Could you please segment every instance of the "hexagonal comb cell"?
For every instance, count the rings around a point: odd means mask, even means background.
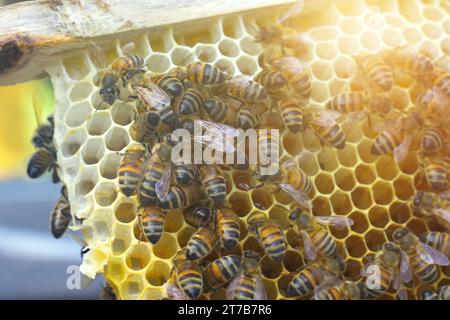
[[[134,245],[131,250],[131,251],[128,252],[126,259],[126,263],[128,267],[129,268],[133,270],[138,271],[144,268],[149,264],[150,258],[150,252],[148,246],[144,245]]]
[[[109,113],[105,112],[97,112],[93,114],[92,114],[88,117],[87,124],[87,132],[92,136],[99,136],[103,134],[108,130],[111,125],[111,119]]]
[[[71,208],[89,229],[93,243],[102,242],[109,247],[105,276],[122,299],[160,299],[165,295],[163,286],[169,279],[174,253],[185,247],[195,229],[185,224],[181,211],[168,210],[163,236],[155,246],[147,243],[136,217],[137,200],[133,197],[126,198],[117,191],[117,171],[123,151],[132,142],[128,131],[136,112],[134,103],[117,100],[112,106],[101,103],[98,91],[90,76],[96,73],[87,53],[72,53],[57,59],[57,66],[49,68],[56,91],[57,102],[55,143],[58,147],[58,163],[63,179],[69,186]],[[416,234],[431,230],[445,231],[435,220],[411,214],[408,201],[421,185],[418,175],[420,159],[415,155],[416,145],[404,161],[397,165],[391,154],[376,156],[371,153],[373,142],[384,120],[374,116],[356,125],[343,116],[338,120],[346,135],[346,147],[342,150],[323,145],[312,130],[295,134],[287,133],[276,109],[263,115],[262,125],[281,130],[280,155],[282,161],[298,154],[305,148],[319,149],[298,166],[310,177],[314,185],[312,214],[319,216],[343,215],[355,221],[352,228],[328,228],[347,263],[346,276],[354,280],[360,278],[360,269],[376,252],[384,241],[391,240],[392,231],[399,226],[407,226]],[[411,43],[447,71],[450,46],[445,36],[450,34],[448,15],[438,1],[391,1],[356,0],[331,2],[328,9],[292,20],[292,27],[305,31],[312,40],[305,51],[297,54],[311,70],[312,92],[307,106],[323,108],[331,97],[353,90],[366,90],[364,78],[353,56],[373,53]],[[266,49],[253,39],[259,25],[269,25],[275,20],[264,17],[255,19],[252,13],[242,18],[239,14],[186,24],[189,28],[169,26],[133,35],[130,39],[112,41],[106,51],[108,63],[122,54],[120,47],[129,40],[136,43],[135,53],[142,55],[150,72],[165,72],[173,67],[199,60],[213,64],[231,75],[246,74],[253,76],[263,66],[258,63],[258,55]],[[245,250],[254,250],[263,256],[261,264],[263,281],[269,298],[286,299],[286,288],[295,273],[305,266],[302,254],[302,242],[288,218],[289,213],[296,207],[291,198],[273,184],[267,183],[261,188],[248,190],[257,183],[254,178],[227,168],[227,204],[240,218],[241,235],[239,245],[229,252],[217,249],[205,259],[205,264],[224,254],[241,254]],[[282,226],[289,244],[283,262],[276,263],[264,256],[264,250],[248,228],[247,215],[259,210]],[[385,95],[391,99],[397,112],[405,113],[413,106],[422,89],[407,72],[394,71],[395,86]],[[437,283],[430,286],[416,285],[408,291],[411,298],[425,288],[435,289],[437,284],[448,283],[449,270],[444,270]],[[226,288],[202,295],[201,299],[225,299]],[[390,290],[382,299],[395,299],[395,290]],[[85,262],[96,266],[93,259]]]

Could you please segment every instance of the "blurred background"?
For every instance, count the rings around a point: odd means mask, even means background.
[[[60,193],[60,186],[52,184],[51,177],[47,175],[37,180],[30,180],[26,174],[27,161],[35,150],[31,142],[31,137],[38,124],[33,108],[32,95],[35,90],[39,90],[45,95],[46,105],[41,121],[45,121],[46,117],[53,112],[54,106],[53,90],[50,80],[46,79],[10,86],[0,87],[0,230],[0,299],[96,299],[100,290],[101,278],[84,290],[68,290],[66,286],[67,275],[66,270],[71,265],[81,264],[80,245],[66,235],[62,239],[55,240],[49,230],[50,212]],[[0,6],[19,1],[0,1]]]

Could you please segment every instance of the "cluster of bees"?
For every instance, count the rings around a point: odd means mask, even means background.
[[[32,139],[32,143],[37,150],[31,157],[28,163],[27,169],[27,173],[30,178],[35,179],[40,177],[46,172],[51,172],[52,180],[53,183],[62,183],[61,193],[50,214],[50,227],[52,235],[57,239],[61,237],[68,227],[72,219],[66,186],[60,180],[57,170],[57,155],[55,146],[53,141],[54,129],[54,120],[53,115],[48,116],[46,123],[40,123],[40,121],[45,104],[45,98],[40,90],[36,90],[33,94],[33,105],[36,118],[38,122],[38,126]]]
[[[244,186],[249,190],[269,185],[275,192],[284,192],[292,199],[292,208],[288,217],[302,241],[304,255],[310,262],[296,273],[286,289],[285,296],[302,297],[312,293],[315,299],[375,299],[394,287],[400,299],[408,299],[404,284],[412,282],[412,274],[425,283],[433,283],[439,276],[437,265],[449,265],[450,243],[448,233],[429,232],[419,237],[404,227],[394,230],[391,242],[384,243],[373,259],[361,269],[361,279],[354,280],[345,278],[346,262],[339,254],[336,242],[326,226],[341,228],[351,227],[353,222],[350,218],[338,216],[313,216],[310,196],[314,188],[312,181],[298,166],[313,150],[304,150],[294,157],[281,161],[278,173],[274,175],[261,175],[261,163],[240,165],[174,164],[171,160],[172,149],[176,144],[171,133],[178,128],[189,130],[193,140],[210,146],[210,134],[237,137],[239,129],[271,129],[264,119],[267,114],[279,114],[284,129],[296,134],[311,130],[324,145],[342,150],[346,145],[346,136],[337,119],[344,115],[347,121],[355,122],[366,118],[372,129],[378,132],[371,149],[373,155],[393,154],[397,162],[404,161],[416,139],[420,140],[420,157],[423,161],[423,175],[432,191],[418,191],[410,203],[416,212],[435,216],[448,227],[449,214],[447,167],[450,160],[450,150],[448,125],[450,86],[450,74],[434,66],[430,59],[416,51],[403,47],[373,55],[354,57],[363,78],[364,91],[346,93],[333,97],[323,109],[308,107],[311,91],[311,77],[307,64],[299,57],[307,46],[304,37],[284,24],[285,20],[296,11],[281,18],[276,26],[259,28],[255,39],[267,49],[260,59],[262,70],[254,79],[243,75],[233,76],[210,64],[200,61],[185,63],[162,75],[146,71],[144,58],[126,52],[133,48],[132,43],[122,48],[123,55],[108,65],[103,51],[92,43],[90,53],[99,71],[93,82],[99,87],[100,106],[111,105],[117,100],[135,103],[136,116],[130,132],[135,142],[125,150],[118,171],[119,190],[127,197],[136,196],[139,204],[138,215],[142,234],[153,245],[161,239],[168,210],[182,209],[185,222],[197,229],[188,240],[186,247],[175,254],[172,281],[165,286],[169,299],[197,299],[204,293],[227,286],[227,299],[261,300],[267,297],[260,270],[261,254],[247,250],[241,256],[229,253],[238,245],[241,233],[240,220],[227,201],[227,182],[222,170],[227,166],[247,174],[252,183]],[[247,219],[249,231],[256,236],[266,256],[277,263],[283,261],[288,245],[282,227],[261,212],[254,212]],[[28,173],[34,179],[47,170],[54,170],[56,155],[52,144],[53,124],[51,120],[49,125],[40,126],[33,142],[39,149],[29,162]],[[406,112],[396,110],[387,94],[395,83],[394,69],[411,75],[424,88],[415,106]],[[279,141],[268,135],[258,139],[258,143],[265,153],[279,149]],[[56,205],[53,217],[71,215],[64,187],[59,203],[65,202],[66,207]],[[52,230],[57,229],[55,236],[62,236],[71,219],[52,218]],[[438,293],[424,292],[423,299],[449,299],[450,288],[444,285]],[[218,246],[225,254],[210,262],[207,258]],[[379,285],[371,286],[373,266],[380,272]],[[213,145],[216,151],[231,153],[235,152],[225,144]],[[195,124],[203,128],[200,135],[194,132]]]

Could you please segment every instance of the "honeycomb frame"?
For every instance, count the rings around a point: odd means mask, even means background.
[[[133,118],[133,105],[117,101],[110,109],[95,110],[98,100],[97,89],[92,83],[96,70],[86,51],[77,51],[59,57],[57,62],[46,68],[55,89],[56,106],[55,117],[55,139],[61,176],[68,189],[72,212],[78,219],[85,219],[80,227],[91,250],[83,258],[81,270],[90,277],[102,272],[121,299],[159,299],[166,297],[162,285],[169,280],[172,256],[184,246],[194,229],[184,222],[181,212],[176,210],[168,214],[164,234],[156,245],[146,242],[139,230],[135,197],[127,198],[118,191],[117,172],[121,153],[132,141],[129,131]],[[351,230],[330,230],[348,264],[346,276],[355,279],[368,256],[373,255],[397,226],[407,226],[417,234],[430,230],[444,230],[433,219],[415,216],[406,204],[416,189],[419,162],[413,153],[399,166],[389,155],[375,157],[369,152],[375,134],[364,121],[356,127],[343,124],[347,139],[346,149],[338,150],[326,147],[315,153],[310,162],[302,164],[302,168],[314,181],[313,214],[318,215],[345,215],[356,221]],[[450,51],[450,8],[439,1],[409,1],[408,5],[395,1],[353,0],[333,2],[322,12],[300,17],[292,25],[313,38],[314,42],[304,57],[312,72],[312,89],[310,107],[323,107],[331,97],[348,89],[357,71],[351,55],[370,53],[408,43],[418,43],[422,52],[448,66]],[[136,42],[136,53],[145,57],[148,69],[157,72],[164,72],[182,63],[194,51],[200,60],[212,63],[228,73],[254,76],[260,69],[257,59],[263,48],[254,42],[254,30],[249,26],[256,20],[258,24],[270,24],[276,21],[275,15],[250,13],[209,19],[195,34],[167,26],[156,34],[141,34],[122,42],[118,39],[106,50],[110,62],[121,53],[120,46],[129,41]],[[247,192],[238,188],[239,176],[230,171],[225,171],[227,180],[232,183],[228,199],[242,221],[241,244],[230,253],[239,254],[248,249],[262,252],[255,238],[246,230],[247,215],[255,211],[262,211],[285,227],[289,224],[286,217],[291,207],[284,194],[272,194],[266,187]],[[269,299],[288,299],[283,293],[293,274],[305,264],[302,249],[295,240],[297,236],[291,228],[285,231],[289,246],[283,263],[275,263],[266,257],[262,259],[261,270]],[[301,139],[284,130],[282,136],[283,156],[296,153],[304,148],[321,148],[319,141],[311,132],[303,133]],[[417,94],[413,81],[406,77],[401,86],[395,86],[389,94],[398,109],[407,110]],[[432,286],[416,283],[408,291],[410,299],[419,298],[418,292],[449,283],[450,268],[441,268],[441,278]],[[208,299],[225,299],[225,288],[201,297]],[[385,299],[396,298],[392,291],[380,298]],[[358,88],[358,83],[352,82],[352,88]],[[217,257],[214,252],[207,260]]]

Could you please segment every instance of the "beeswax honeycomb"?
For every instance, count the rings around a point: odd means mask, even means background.
[[[160,299],[166,296],[162,286],[168,281],[172,266],[171,259],[177,251],[185,246],[194,229],[185,223],[180,210],[168,213],[164,234],[156,245],[146,242],[139,230],[135,197],[127,198],[118,191],[117,172],[122,152],[132,141],[129,131],[134,116],[133,105],[117,101],[111,108],[94,111],[98,98],[92,79],[97,72],[86,50],[62,56],[47,68],[54,86],[57,105],[55,115],[56,126],[55,137],[61,176],[67,186],[73,214],[83,220],[85,239],[91,250],[84,257],[80,270],[92,277],[102,272],[121,299]],[[349,264],[345,275],[356,280],[367,257],[374,254],[397,226],[407,226],[417,234],[430,230],[443,230],[434,219],[414,216],[406,202],[415,192],[419,161],[413,153],[398,166],[390,156],[372,156],[370,149],[375,134],[364,120],[360,125],[343,124],[347,139],[346,149],[338,150],[321,146],[319,141],[310,131],[298,136],[282,131],[283,155],[294,155],[304,148],[322,148],[302,167],[315,183],[314,215],[346,215],[356,222],[351,230],[329,229],[338,242],[339,250]],[[352,0],[348,1],[330,1],[326,7],[309,15],[301,15],[292,22],[294,27],[310,36],[312,43],[303,57],[312,71],[312,92],[310,103],[311,107],[323,107],[332,96],[359,87],[357,81],[350,85],[357,68],[351,56],[366,53],[373,53],[405,44],[418,45],[422,52],[448,69],[450,49],[450,7],[443,1],[398,1]],[[254,75],[259,71],[258,56],[263,50],[254,40],[253,21],[267,26],[276,21],[274,12],[257,15],[248,14],[220,17],[207,21],[197,28],[180,30],[170,28],[117,41],[105,49],[110,62],[121,53],[120,47],[131,40],[137,45],[134,53],[144,56],[149,70],[161,73],[183,63],[186,56],[195,51],[199,59],[213,64],[230,74]],[[247,248],[263,253],[255,238],[247,232],[246,219],[253,211],[262,211],[286,227],[288,223],[289,201],[283,193],[273,194],[265,187],[247,192],[236,187],[242,177],[237,172],[225,171],[230,187],[229,202],[242,220],[240,245],[231,252],[239,255]],[[264,256],[261,263],[263,277],[269,299],[286,299],[284,292],[293,274],[303,266],[302,246],[295,247],[296,233],[291,229],[285,229],[289,245],[283,263],[276,263]],[[393,88],[389,94],[397,109],[405,110],[411,107],[418,92],[413,80],[405,76],[400,85]],[[421,290],[449,283],[450,270],[446,268],[437,282],[428,287],[416,282],[408,292],[410,300],[417,298]],[[225,288],[203,297],[209,299],[225,299]],[[391,292],[380,298],[391,299],[396,296]],[[218,256],[216,251],[207,260]]]

